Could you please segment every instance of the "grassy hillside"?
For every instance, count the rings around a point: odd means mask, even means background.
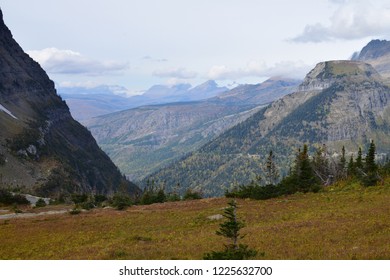
[[[72,216],[67,214],[15,219],[0,219],[0,259],[201,259],[205,252],[222,249],[223,238],[214,234],[222,220],[209,220],[209,216],[222,213],[227,201],[224,197],[194,201],[180,202],[131,207],[126,211],[118,211],[111,209],[97,210]],[[238,200],[238,217],[246,221],[246,227],[242,231],[246,236],[243,242],[265,254],[259,258],[270,259],[390,259],[390,178],[382,186],[365,188],[356,183],[341,183],[320,193],[297,194],[290,196],[263,201],[245,200]]]

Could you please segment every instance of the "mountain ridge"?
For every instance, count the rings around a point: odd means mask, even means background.
[[[155,173],[144,179],[159,182],[164,182],[168,188],[180,183],[182,190],[189,188],[200,190],[208,196],[220,195],[233,184],[248,183],[258,174],[262,174],[264,167],[265,158],[269,151],[273,150],[283,175],[287,173],[296,152],[304,143],[309,144],[311,149],[325,144],[332,153],[340,153],[342,145],[350,153],[367,144],[371,140],[375,141],[379,153],[390,153],[390,90],[383,79],[372,66],[366,63],[357,61],[330,61],[319,63],[306,77],[296,92],[289,94],[260,110],[245,121],[233,127],[185,158],[174,163],[170,166]]]

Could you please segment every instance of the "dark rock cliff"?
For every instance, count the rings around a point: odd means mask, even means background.
[[[4,23],[2,13],[0,9],[0,153],[4,159],[0,167],[1,180],[0,184],[13,187],[24,188],[42,195],[56,196],[63,193],[82,192],[111,193],[115,191],[120,187],[125,187],[132,192],[139,191],[138,187],[124,179],[118,169],[109,158],[99,147],[89,131],[72,118],[67,105],[57,94],[53,83],[40,65],[29,57],[13,38],[11,33]]]

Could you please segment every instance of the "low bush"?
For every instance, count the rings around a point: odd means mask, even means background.
[[[191,189],[187,189],[183,197],[183,200],[191,200],[202,199],[202,194],[199,192],[195,191]]]
[[[25,196],[18,194],[13,194],[10,192],[6,190],[2,189],[0,189],[0,203],[6,205],[10,205],[14,204],[21,205],[27,205],[31,203],[26,199],[26,197]]]
[[[35,204],[35,207],[45,207],[47,205],[44,199],[40,198],[39,198]]]
[[[117,193],[112,198],[112,206],[116,208],[118,210],[124,210],[131,206],[132,205],[132,201],[129,195]]]

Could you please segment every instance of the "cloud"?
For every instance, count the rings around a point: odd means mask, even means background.
[[[197,73],[193,71],[188,70],[182,67],[178,67],[180,68],[175,68],[165,69],[155,70],[153,73],[153,75],[161,78],[167,78],[186,79],[191,79],[196,77],[197,75]]]
[[[118,73],[128,68],[128,63],[124,63],[113,61],[99,61],[91,59],[71,50],[60,50],[56,48],[48,48],[41,50],[36,50],[28,51],[28,54],[42,66],[48,73],[63,74],[77,74],[100,75],[110,73]]]
[[[360,39],[368,37],[381,37],[390,34],[389,28],[390,24],[390,9],[383,6],[375,6],[369,1],[337,1],[333,0],[332,3],[338,3],[338,7],[330,18],[330,25],[326,26],[320,23],[306,25],[302,33],[289,41],[304,43],[311,42],[320,42],[339,39],[344,40],[349,40]]]
[[[141,58],[144,60],[155,62],[167,62],[168,60],[169,59],[161,58],[154,58],[148,55]]]
[[[208,73],[207,78],[215,80],[235,80],[244,78],[255,77],[270,77],[279,76],[295,78],[302,78],[312,67],[301,62],[297,62],[289,61],[279,62],[272,66],[267,66],[266,62],[253,61],[249,61],[245,67],[231,69],[225,65],[216,65],[211,67]]]

